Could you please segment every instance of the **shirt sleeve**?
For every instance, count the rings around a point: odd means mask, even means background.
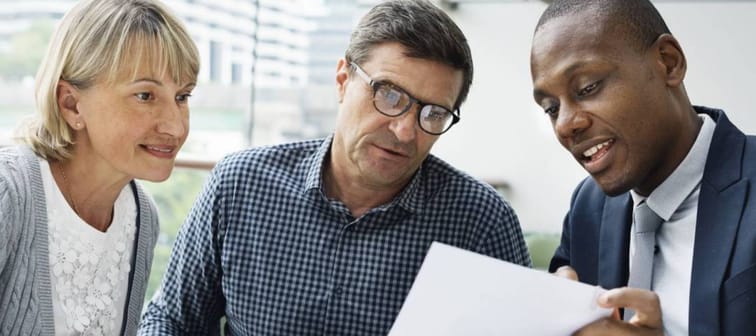
[[[0,274],[3,271],[7,262],[12,246],[10,239],[11,235],[11,225],[13,225],[12,214],[13,206],[8,184],[4,177],[0,176]]]
[[[476,211],[481,217],[475,220],[479,226],[473,249],[479,253],[527,267],[531,267],[531,260],[518,218],[515,213],[512,207],[497,194],[495,194],[494,201],[481,204],[481,208]]]
[[[149,303],[144,313],[138,335],[217,335],[220,331],[219,321],[224,314],[225,301],[221,288],[221,274],[220,253],[222,248],[221,225],[224,221],[224,214],[221,200],[217,172],[213,171],[183,225],[173,246],[168,266],[159,289]]]
[[[560,243],[551,259],[548,271],[552,273],[554,272],[562,266],[571,265],[570,256],[571,255],[570,250],[571,238],[570,234],[572,231],[572,225],[570,213],[574,207],[578,194],[585,184],[587,179],[581,182],[575,189],[571,198],[570,205],[570,212],[567,213],[564,218]]]

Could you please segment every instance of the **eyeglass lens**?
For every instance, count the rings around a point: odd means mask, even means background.
[[[374,100],[376,108],[382,113],[391,116],[397,116],[407,111],[412,106],[412,99],[406,93],[388,85],[380,85],[375,92]],[[449,127],[453,119],[452,114],[446,109],[440,106],[434,105],[424,105],[420,112],[419,120],[421,128],[426,131],[433,134],[442,133]]]

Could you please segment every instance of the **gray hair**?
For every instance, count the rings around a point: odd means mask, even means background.
[[[426,0],[390,0],[379,4],[372,8],[360,21],[351,36],[348,48],[345,53],[346,61],[361,64],[369,60],[370,53],[375,46],[388,42],[399,42],[406,50],[406,56],[436,61],[463,71],[463,83],[459,95],[455,101],[454,109],[458,109],[468,95],[473,76],[473,64],[470,49],[466,38],[460,29],[445,12]]]

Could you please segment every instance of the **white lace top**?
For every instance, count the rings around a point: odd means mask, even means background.
[[[49,164],[45,160],[40,160],[41,173],[43,178],[49,223],[49,245],[52,297],[54,311],[56,335],[117,335],[121,329],[126,301],[131,258],[134,241],[137,210],[133,193],[128,185],[122,190],[115,203],[112,223],[106,232],[100,232],[83,221],[66,202],[51,173]]]

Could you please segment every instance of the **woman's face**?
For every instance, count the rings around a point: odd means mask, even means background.
[[[94,85],[83,90],[73,89],[76,93],[74,118],[68,118],[76,133],[74,153],[75,158],[83,158],[95,169],[107,170],[128,179],[135,178],[153,181],[162,181],[168,178],[173,168],[176,155],[187,138],[189,125],[189,114],[188,99],[195,83],[175,83],[167,71],[159,75],[154,71],[156,67],[150,62],[141,62],[140,67],[127,67],[112,83],[102,80],[97,80]]]

